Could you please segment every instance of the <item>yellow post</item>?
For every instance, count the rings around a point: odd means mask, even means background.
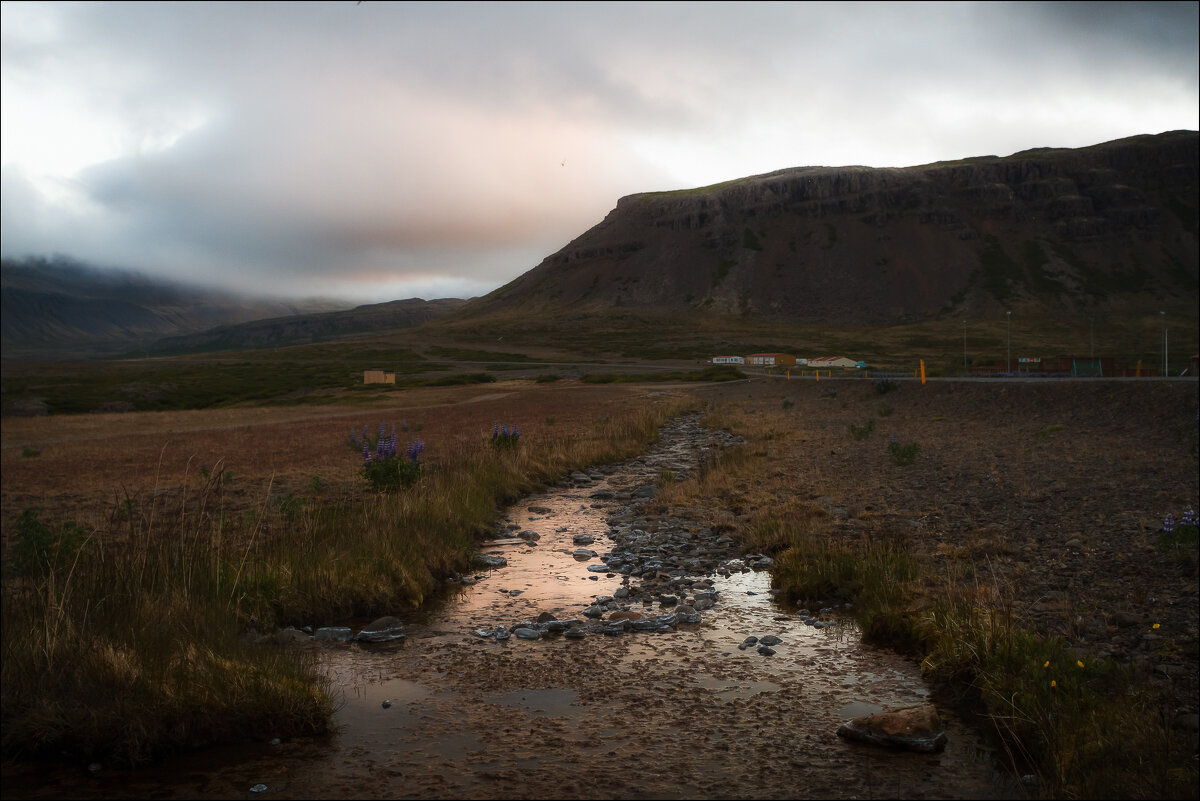
[[[924,385],[926,381],[925,380],[925,365],[923,359],[920,362],[920,372],[921,384]]]
[[[819,383],[820,372],[819,369],[815,371],[816,379]]]
[[[790,380],[790,368],[786,370],[786,377],[789,381]]]

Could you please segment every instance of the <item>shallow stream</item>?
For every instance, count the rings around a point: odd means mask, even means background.
[[[847,742],[834,734],[846,718],[928,701],[928,691],[912,661],[861,645],[854,623],[827,610],[820,628],[773,600],[767,571],[748,569],[741,560],[725,560],[723,573],[710,574],[718,600],[696,624],[680,624],[665,633],[590,634],[574,641],[557,634],[535,640],[495,639],[494,630],[549,613],[556,619],[584,619],[582,610],[628,583],[620,572],[588,572],[611,549],[612,517],[637,509],[639,492],[664,475],[686,477],[710,446],[694,422],[665,432],[661,446],[640,460],[584,476],[508,509],[498,532],[520,532],[533,541],[505,535],[483,547],[486,554],[504,556],[508,565],[467,577],[406,621],[406,640],[382,645],[339,643],[317,646],[339,701],[333,738],[208,750],[133,772],[78,769],[5,776],[5,797],[70,798],[709,798],[1018,797],[1021,789],[999,772],[990,750],[948,710],[941,710],[949,745],[938,755],[898,752]],[[749,637],[779,637],[772,656],[739,646]],[[652,617],[671,611],[658,601],[641,600],[629,608]],[[574,557],[578,534],[590,534],[595,558]]]

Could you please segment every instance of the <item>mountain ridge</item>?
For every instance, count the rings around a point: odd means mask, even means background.
[[[1192,130],[1130,137],[1079,149],[1035,148],[1004,157],[984,156],[903,168],[796,167],[692,189],[634,194],[621,198],[604,219],[527,273],[464,307],[460,317],[517,311],[541,315],[600,314],[616,309],[763,317],[769,319],[887,325],[949,313],[979,313],[1013,305],[1042,305],[1047,311],[1159,303],[1181,293],[1194,306],[1197,284],[1197,207],[1200,134]]]

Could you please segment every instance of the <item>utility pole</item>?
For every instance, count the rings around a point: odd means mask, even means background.
[[[1008,323],[1008,338],[1007,361],[1007,373],[1011,376],[1011,311],[1006,311],[1006,316]]]

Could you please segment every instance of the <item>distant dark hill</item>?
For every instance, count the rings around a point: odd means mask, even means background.
[[[4,359],[57,358],[110,355],[144,347],[165,336],[201,331],[217,326],[264,318],[327,310],[345,306],[333,301],[288,302],[277,300],[249,298],[204,288],[157,280],[127,271],[103,270],[65,258],[50,259],[4,260],[0,272],[0,325]]]
[[[189,353],[279,347],[325,341],[355,334],[380,332],[413,327],[441,317],[462,307],[467,301],[459,299],[408,299],[360,306],[350,310],[272,318],[216,328],[193,334],[165,338],[148,347],[151,354]]]
[[[1196,310],[1198,289],[1197,252],[1200,134],[1191,130],[1127,138],[1080,149],[1035,149],[1004,157],[989,156],[906,168],[810,167],[787,169],[693,190],[639,194],[622,198],[604,220],[518,279],[467,305],[458,317],[504,317],[543,321],[631,313],[729,315],[770,320],[879,325],[926,319],[941,313],[981,315],[1019,306],[1045,313],[1166,308]]]

